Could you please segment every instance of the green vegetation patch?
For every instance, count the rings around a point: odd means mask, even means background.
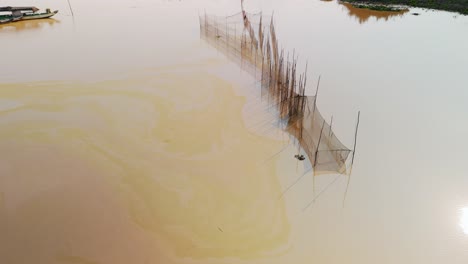
[[[354,4],[353,2],[353,6],[357,8],[373,10],[377,11],[396,12],[400,12],[408,9],[404,8],[398,7],[393,6],[376,4]]]
[[[395,8],[390,5],[405,5],[415,7],[425,8],[455,12],[462,14],[468,15],[468,0],[363,0],[347,0],[343,2],[348,2],[354,5],[359,8],[365,8],[374,10],[385,11],[393,11],[391,10],[387,10],[373,9],[378,8],[383,5],[390,9]]]

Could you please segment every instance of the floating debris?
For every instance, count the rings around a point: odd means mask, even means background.
[[[305,160],[305,159],[304,155],[295,155],[294,157],[299,160],[301,161]]]

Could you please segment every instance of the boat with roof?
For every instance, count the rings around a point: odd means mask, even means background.
[[[40,9],[33,7],[13,7],[7,6],[9,7],[0,7],[0,24],[8,23],[25,20],[42,19],[49,18],[53,16],[58,13],[59,10],[51,11],[48,7],[45,12],[40,12],[39,13]]]

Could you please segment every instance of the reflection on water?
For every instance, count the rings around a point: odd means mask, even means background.
[[[5,24],[0,25],[0,33],[15,32],[29,30],[33,30],[42,29],[45,27],[51,27],[58,23],[60,23],[60,21],[52,18],[47,18],[49,19],[29,20],[19,21],[17,22]]]
[[[461,216],[460,217],[460,221],[459,223],[465,234],[468,235],[468,207],[463,207],[465,208],[460,209]]]
[[[356,17],[361,24],[367,22],[370,18],[374,18],[378,20],[382,19],[386,21],[393,17],[400,17],[402,16],[410,10],[404,10],[396,12],[386,11],[379,11],[362,8],[358,8],[349,3],[339,2],[340,4],[341,5],[345,7],[348,11],[348,15],[351,16]]]

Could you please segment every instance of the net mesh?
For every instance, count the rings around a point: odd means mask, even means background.
[[[279,48],[272,16],[265,16],[261,13],[251,14],[243,11],[230,16],[218,16],[203,14],[200,18],[200,28],[201,38],[237,64],[245,71],[251,74],[260,84],[262,98],[267,98],[269,103],[277,110],[277,117],[285,123],[284,130],[291,134],[306,154],[315,174],[337,173],[346,174],[346,161],[352,151],[345,146],[335,135],[330,124],[326,122],[316,106],[316,96],[305,96],[307,66],[303,73],[297,73],[297,64],[298,58],[295,53],[285,55],[284,50]]]

